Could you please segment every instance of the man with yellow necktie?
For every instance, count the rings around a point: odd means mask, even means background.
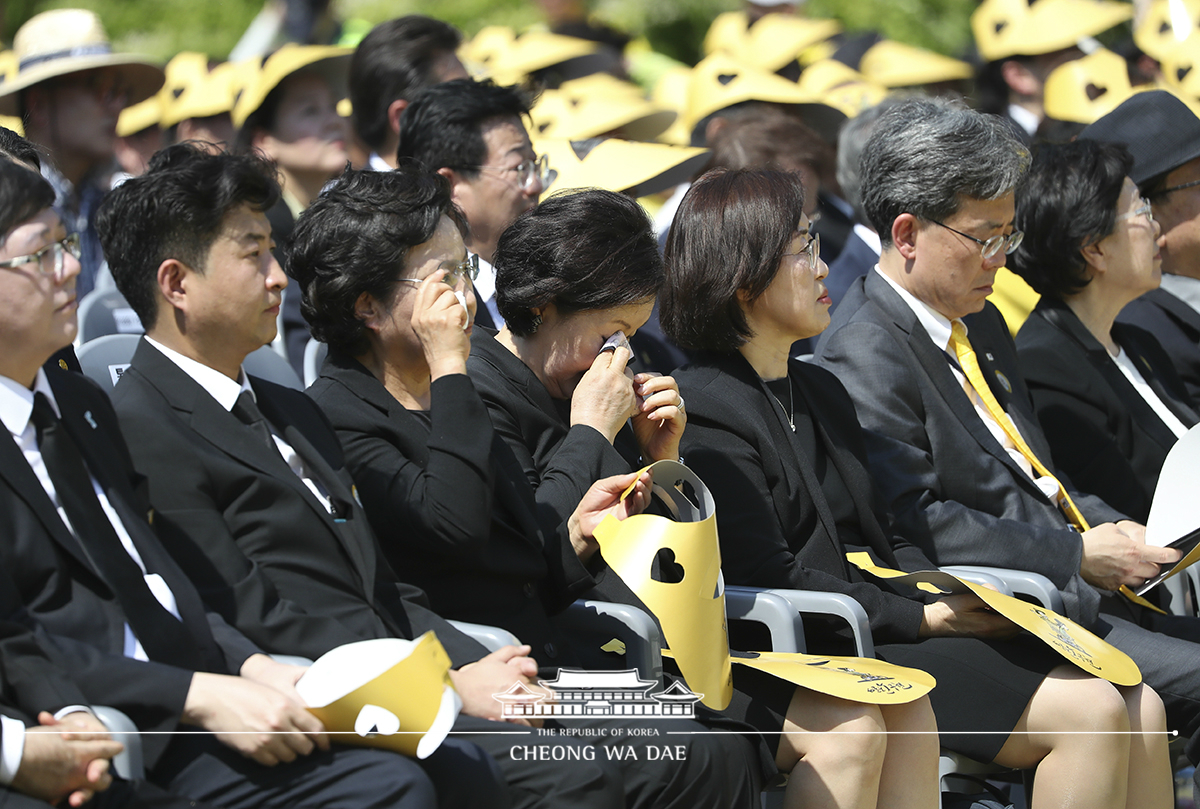
[[[1180,558],[1177,551],[1144,545],[1144,529],[1095,497],[1080,493],[1057,471],[1017,367],[1014,346],[1001,314],[987,300],[997,271],[1022,238],[1014,229],[1014,190],[1029,162],[1028,150],[998,119],[949,103],[916,98],[889,111],[878,124],[862,156],[862,203],[884,244],[878,266],[848,291],[817,348],[817,362],[835,373],[850,392],[867,435],[872,471],[895,515],[898,530],[940,565],[973,564],[1030,570],[1047,576],[1061,590],[1067,615],[1131,655],[1166,705],[1169,722],[1189,739],[1187,754],[1195,763],[1200,752],[1200,620],[1166,615],[1128,591]]]

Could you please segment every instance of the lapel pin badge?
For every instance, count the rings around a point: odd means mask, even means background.
[[[1007,377],[1000,371],[996,369],[995,374],[1000,383],[1007,393],[1012,393],[1013,389],[1011,384]]]
[[[65,359],[59,359],[58,362],[59,367],[63,370],[69,370],[69,367]]]
[[[89,410],[84,412],[84,418],[91,427],[93,429],[98,429],[98,425],[93,416],[91,411]]]
[[[994,357],[992,353],[988,352],[985,352],[985,356],[986,358],[989,362],[994,361]]]

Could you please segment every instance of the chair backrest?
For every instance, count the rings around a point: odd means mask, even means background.
[[[306,345],[303,359],[304,383],[306,387],[310,386],[317,380],[322,365],[328,353],[328,345],[314,338],[310,338]]]
[[[83,373],[97,383],[107,392],[111,392],[130,363],[141,336],[140,334],[108,334],[83,343],[77,351],[77,356]]]
[[[106,335],[119,334],[141,335],[144,331],[143,325],[135,312],[117,289],[94,290],[81,300],[78,313],[78,338],[81,344]]]
[[[265,345],[248,355],[243,363],[244,370],[249,374],[283,386],[298,390],[304,390],[302,382],[286,359],[281,356],[271,345]]]

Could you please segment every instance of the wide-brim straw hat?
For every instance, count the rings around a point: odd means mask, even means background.
[[[1160,89],[1133,94],[1114,110],[1084,129],[1080,137],[1103,142],[1123,144],[1132,154],[1135,162],[1129,176],[1139,184],[1200,157],[1200,118],[1179,97]]]
[[[160,94],[163,98],[163,110],[162,127],[168,128],[188,119],[206,118],[231,112],[239,96],[254,79],[259,68],[258,60],[252,59],[236,62],[223,62],[210,69],[207,55],[195,52],[184,52],[177,55],[165,66],[166,82]]]
[[[1134,41],[1138,48],[1156,60],[1163,61],[1183,42],[1200,30],[1200,0],[1155,0],[1135,28],[1133,35]]]
[[[1061,65],[1050,73],[1044,85],[1044,107],[1047,117],[1057,120],[1090,124],[1112,111],[1133,93],[1125,60],[1112,51],[1101,49],[1086,56]]]
[[[582,188],[601,188],[638,197],[648,196],[673,187],[691,179],[708,161],[711,152],[707,149],[628,141],[616,138],[597,138],[571,141],[565,140],[541,139],[534,141],[535,150],[548,156],[550,166],[557,172],[546,193]]]
[[[250,80],[233,107],[232,118],[234,126],[240,128],[249,116],[261,107],[270,92],[289,76],[302,70],[318,73],[328,81],[335,97],[339,99],[345,95],[352,48],[332,46],[301,45],[289,43],[281,47],[265,60],[256,75]]]
[[[1030,5],[1024,0],[985,0],[971,16],[971,26],[981,58],[989,62],[1014,56],[1032,56],[1051,53],[1074,46],[1132,18],[1134,9],[1130,3],[1107,0],[1037,0]]]
[[[860,72],[871,82],[889,88],[907,87],[968,79],[972,77],[974,72],[971,66],[966,62],[893,40],[882,40],[869,48],[863,55],[858,67]]]
[[[164,80],[164,72],[151,59],[137,55],[113,53],[110,41],[97,15],[92,11],[81,9],[56,9],[35,15],[19,28],[13,40],[13,50],[17,63],[17,71],[0,82],[0,115],[19,115],[19,92],[52,78],[100,68],[114,68],[120,72],[122,82],[128,89],[128,104],[133,105],[145,100],[158,91]]]

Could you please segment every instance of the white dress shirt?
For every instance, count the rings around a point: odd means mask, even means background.
[[[393,170],[393,167],[388,164],[378,153],[372,151],[369,157],[367,167],[372,170],[385,172]]]
[[[960,370],[956,361],[949,361],[956,356],[951,344],[952,322],[934,309],[918,299],[885,274],[876,265],[874,269],[897,293],[915,314],[919,322],[935,345],[943,348],[950,369],[968,397],[985,426],[1019,468],[1032,479],[1045,496],[1053,503],[1057,503],[1059,488],[1057,481],[1050,477],[1041,477],[1033,468],[1029,460],[1021,453],[1007,433],[987,409],[979,395]],[[1020,434],[1014,423],[1011,427]],[[963,324],[965,334],[967,327]]]
[[[244,370],[239,373],[241,382],[233,380],[216,370],[179,353],[146,336],[146,341],[174,363],[215,399],[226,411],[232,411],[242,391],[249,391],[252,398],[257,399]],[[270,422],[265,422],[280,453],[290,469],[297,475],[326,509],[330,510],[330,500],[324,489],[314,478],[295,449],[281,437]]]
[[[1125,350],[1121,348],[1117,356],[1112,358],[1117,366],[1130,382],[1138,393],[1151,407],[1168,428],[1180,439],[1188,429],[1165,404],[1145,379]]]
[[[493,264],[478,256],[478,275],[473,284],[478,305],[484,305],[490,314],[497,330],[504,326],[505,322],[499,312],[495,297],[496,285],[496,276]]]
[[[36,429],[31,419],[36,392],[45,394],[56,414],[61,417],[61,412],[43,370],[39,369],[33,391],[13,380],[0,375],[0,417],[55,507],[65,526],[74,534],[74,529],[59,499],[44,463],[37,442]],[[176,618],[180,618],[174,595],[159,574],[146,574],[146,567],[122,522],[95,478],[91,476],[94,493],[124,548],[142,571],[146,584],[159,602]],[[140,660],[149,659],[130,626],[126,623],[124,652],[125,656]]]

